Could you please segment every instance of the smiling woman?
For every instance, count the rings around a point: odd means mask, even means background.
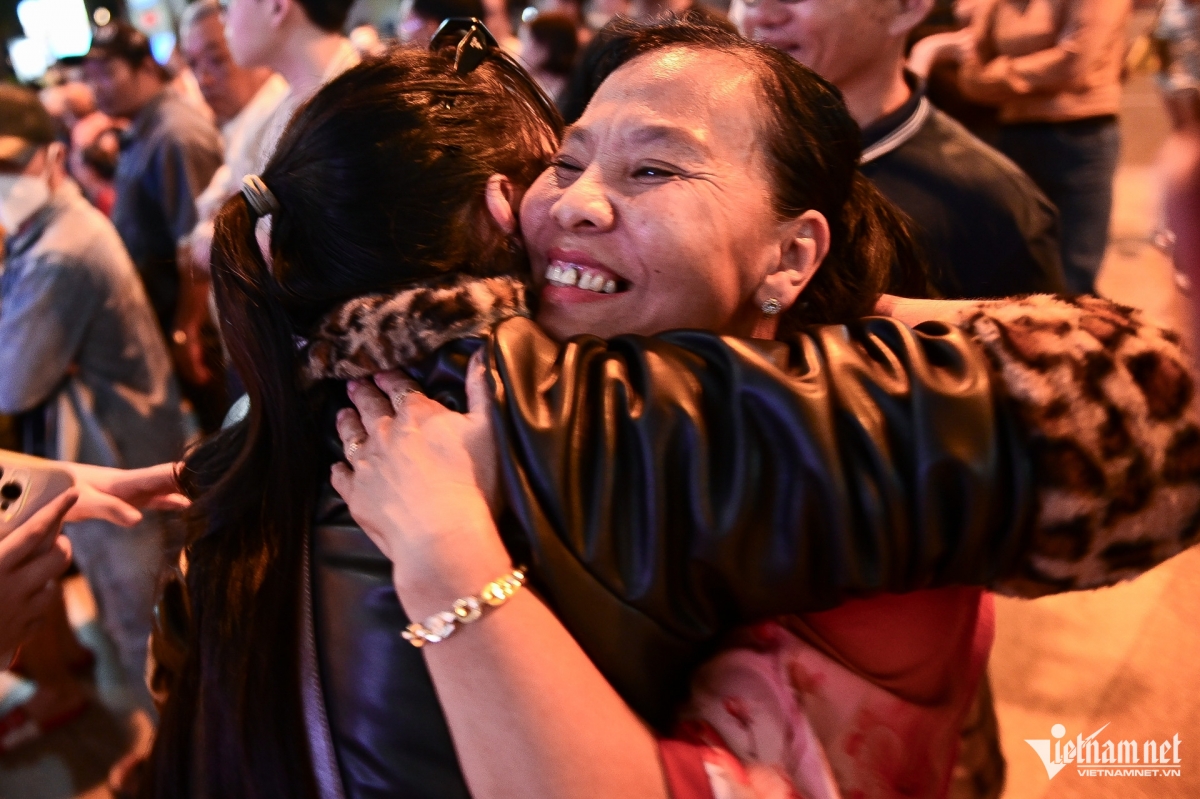
[[[535,180],[522,205],[523,230],[530,253],[535,285],[543,284],[538,321],[559,337],[582,332],[606,336],[629,332],[651,334],[675,328],[703,328],[734,335],[774,337],[775,330],[762,325],[764,303],[783,311],[784,331],[804,322],[840,321],[870,313],[874,298],[884,291],[922,297],[928,288],[903,218],[855,171],[859,134],[834,88],[810,71],[793,69],[783,55],[764,47],[725,52],[717,43],[729,34],[714,30],[709,46],[669,47],[670,30],[638,40],[647,53],[622,52],[621,80],[605,80],[578,122],[567,130],[552,167]],[[621,44],[619,24],[605,33]]]

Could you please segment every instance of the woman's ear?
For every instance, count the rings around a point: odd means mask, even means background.
[[[817,211],[809,210],[800,216],[785,223],[779,264],[775,270],[767,274],[756,293],[755,300],[760,306],[769,300],[777,300],[782,309],[790,308],[797,300],[828,254],[831,243],[830,227],[825,217]]]
[[[516,188],[506,176],[497,173],[492,175],[488,180],[485,189],[485,200],[490,215],[505,233],[511,235],[516,233],[517,225],[515,209],[519,204]]]

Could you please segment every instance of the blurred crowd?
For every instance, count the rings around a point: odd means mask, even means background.
[[[691,0],[543,0],[531,8],[504,0],[403,0],[391,26],[350,25],[350,0],[193,0],[178,21],[178,46],[166,65],[155,60],[147,36],[122,21],[102,26],[82,63],[59,65],[41,91],[0,86],[0,225],[5,241],[0,293],[0,447],[44,458],[129,469],[178,460],[189,441],[219,428],[242,391],[217,331],[208,267],[218,211],[268,160],[294,111],[326,83],[365,58],[394,47],[425,47],[446,18],[481,18],[501,46],[520,59],[569,123],[579,117],[597,87],[594,76],[610,19],[670,14],[702,18],[782,49],[838,87],[863,135],[862,172],[913,221],[937,293],[946,298],[990,298],[1036,293],[1092,293],[1106,248],[1120,145],[1117,118],[1126,71],[1152,61],[1176,129],[1171,158],[1185,164],[1200,121],[1200,2],[1164,0],[1151,28],[1137,41],[1130,39],[1131,0],[736,0],[726,8]],[[71,557],[96,596],[103,624],[147,721],[155,714],[142,679],[158,574],[181,543],[170,512],[148,510],[117,536],[112,516],[70,523]],[[95,658],[73,637],[59,590],[10,667],[38,685],[33,697],[0,718],[0,757],[77,718],[90,701],[85,682]],[[975,795],[998,795],[1004,772],[985,684],[969,725],[976,733],[966,747]],[[140,750],[116,765],[109,786],[119,794],[135,790]],[[1168,251],[1190,233],[1168,218],[1157,241]]]

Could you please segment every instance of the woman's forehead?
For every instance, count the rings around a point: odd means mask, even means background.
[[[586,144],[591,140],[616,132],[624,144],[666,143],[710,157],[732,147],[740,147],[758,138],[761,107],[755,73],[736,57],[725,53],[675,48],[639,56],[612,74],[602,85],[578,123],[568,130],[564,142],[574,141]]]

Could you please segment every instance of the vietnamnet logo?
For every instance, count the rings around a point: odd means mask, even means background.
[[[1101,742],[1098,737],[1108,723],[1085,738],[1081,733],[1073,740],[1063,740],[1067,731],[1063,724],[1055,724],[1051,729],[1052,739],[1026,739],[1046,768],[1048,778],[1052,779],[1068,765],[1075,765],[1080,776],[1094,777],[1109,776],[1180,776],[1181,769],[1180,740],[1178,733],[1166,741],[1113,740],[1107,739]]]

